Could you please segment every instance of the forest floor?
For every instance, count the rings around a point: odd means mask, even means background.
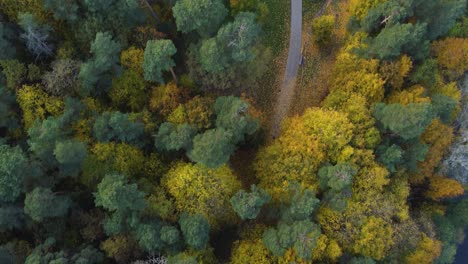
[[[305,42],[303,50],[303,65],[299,70],[297,83],[295,88],[295,92],[289,112],[290,115],[301,115],[307,108],[314,107],[319,107],[329,92],[330,82],[337,54],[342,45],[345,38],[346,18],[344,10],[347,8],[347,1],[327,0],[322,6],[312,3],[305,9],[304,22],[304,34]],[[336,22],[333,34],[333,40],[325,47],[319,47],[313,40],[311,29],[311,24],[314,18],[322,15],[331,15],[335,16]]]
[[[302,0],[291,0],[291,23],[289,49],[287,64],[284,72],[284,76],[280,91],[279,91],[274,108],[271,126],[271,134],[273,138],[279,136],[281,123],[288,115],[292,109],[297,108],[295,97],[302,97],[302,93],[297,92],[296,87],[298,84],[302,86],[304,70],[301,68],[305,66],[308,71],[306,74],[310,75],[314,75],[314,68],[308,65],[304,65],[306,57],[304,53],[305,49],[312,38],[312,33],[310,29],[310,23],[314,18],[322,15],[326,10],[332,0],[326,0],[321,3],[315,3],[305,2],[303,11]],[[324,97],[322,93],[317,96],[321,101]],[[317,63],[307,63],[313,66]],[[330,64],[325,59],[326,65]],[[303,24],[307,26],[303,29]],[[301,106],[309,104],[301,104]],[[303,12],[304,14],[304,22],[303,19]]]

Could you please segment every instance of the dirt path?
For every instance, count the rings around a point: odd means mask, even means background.
[[[302,57],[302,0],[291,0],[291,13],[290,34],[290,38],[288,55],[287,64],[281,89],[277,97],[277,102],[274,108],[274,113],[271,132],[272,137],[275,138],[279,135],[281,122],[288,114],[292,100],[294,96],[294,90],[298,72]],[[326,7],[332,0],[326,0],[321,8],[314,17],[320,16],[324,12]]]
[[[274,114],[271,133],[274,138],[278,136],[280,131],[280,125],[283,119],[287,114],[294,93],[294,89],[301,58],[302,34],[302,0],[291,0],[291,12],[290,35],[288,58],[283,82],[277,98],[277,102],[275,106]]]

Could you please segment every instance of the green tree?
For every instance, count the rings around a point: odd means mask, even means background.
[[[191,148],[192,144],[192,140],[196,133],[196,129],[192,125],[186,124],[175,125],[171,123],[166,123],[161,124],[159,128],[158,132],[155,136],[155,145],[157,149],[165,151],[177,151],[181,149],[187,150]]]
[[[403,138],[405,140],[413,139],[419,137],[433,119],[433,112],[431,104],[425,103],[411,103],[407,105],[393,104],[386,105],[381,102],[374,107],[374,116],[382,125],[384,129],[387,129]]]
[[[75,1],[75,0],[64,1],[58,0],[45,0],[44,3],[44,7],[45,9],[50,11],[54,14],[54,18],[61,20],[65,20],[71,22],[72,22],[78,19],[78,14],[77,16],[78,9],[78,5]]]
[[[191,247],[198,250],[204,249],[208,243],[209,239],[210,226],[208,222],[202,215],[196,214],[191,215],[189,214],[184,214],[180,217],[179,222],[180,226],[185,242]]]
[[[146,207],[146,202],[144,198],[145,194],[138,190],[137,184],[129,184],[125,176],[120,174],[112,173],[106,175],[102,181],[98,185],[96,194],[94,192],[95,202],[96,206],[100,206],[110,211],[122,211],[120,212],[129,211],[141,210]]]
[[[251,61],[255,59],[256,55],[253,48],[257,41],[261,30],[255,20],[255,14],[247,12],[237,14],[234,21],[225,25],[220,29],[215,37],[203,41],[199,51],[200,63],[204,70],[210,73],[219,73],[238,63]]]
[[[105,112],[97,118],[94,124],[93,129],[94,135],[98,141],[103,142],[108,142],[113,141],[120,142],[124,142],[137,145],[141,145],[141,138],[144,132],[144,126],[141,122],[137,121],[135,122],[130,120],[130,115],[118,112]]]
[[[382,164],[392,173],[396,172],[396,167],[397,165],[402,163],[403,159],[403,157],[404,151],[397,145],[393,144],[390,146],[381,146],[377,147],[378,161]]]
[[[42,161],[43,161],[45,165],[49,167],[53,167],[57,165],[57,161],[54,155],[54,150],[57,142],[64,140],[66,137],[66,132],[62,129],[62,125],[59,119],[51,117],[41,122],[38,119],[28,131],[29,138],[28,140],[28,144],[33,154]]]
[[[83,248],[78,252],[73,255],[70,260],[72,264],[98,264],[103,262],[104,258],[103,254],[98,250],[92,246],[90,245]]]
[[[178,229],[172,226],[166,226],[168,225],[161,227],[161,234],[160,236],[162,241],[167,244],[169,245],[173,245],[177,243],[180,239],[180,233]]]
[[[309,219],[314,211],[319,207],[320,201],[316,197],[316,193],[311,189],[304,189],[295,183],[289,187],[291,192],[292,197],[288,205],[284,209],[283,207],[281,218],[284,222],[288,222]]]
[[[249,219],[255,219],[258,215],[263,205],[269,202],[271,198],[267,192],[260,188],[255,185],[251,185],[251,192],[249,193],[244,190],[238,191],[230,200],[231,205],[236,213],[237,213],[242,220]]]
[[[82,88],[81,93],[84,95],[88,95],[93,91],[95,91],[96,85],[105,86],[104,88],[107,88],[106,82],[109,82],[110,77],[106,76],[115,68],[116,68],[119,61],[119,56],[121,49],[121,45],[116,41],[112,39],[112,35],[108,32],[98,32],[94,40],[91,44],[91,52],[94,56],[85,63],[82,64],[80,68],[79,77],[82,82]],[[105,82],[100,84],[99,81]]]
[[[178,82],[174,72],[172,68],[176,65],[171,57],[178,51],[171,40],[151,40],[147,42],[144,54],[143,68],[144,72],[144,76],[145,80],[157,82],[164,83],[164,80],[162,75],[162,71],[166,71],[170,70],[173,75],[175,81]]]
[[[67,140],[56,143],[54,151],[54,155],[56,159],[60,165],[60,170],[63,175],[67,175],[76,176],[80,171],[83,163],[86,157],[87,153],[86,145],[82,142],[78,140]]]
[[[267,249],[272,252],[276,256],[283,256],[288,248],[293,248],[298,257],[305,260],[310,260],[312,256],[312,251],[317,245],[317,240],[321,234],[319,226],[309,220],[295,221],[291,224],[280,223],[277,228],[270,228],[263,233],[263,241]]]
[[[453,113],[456,108],[458,104],[453,98],[442,94],[436,94],[431,97],[432,104],[434,111],[434,113],[445,123],[449,125],[451,121],[453,116]]]
[[[202,36],[208,36],[215,32],[224,20],[228,13],[228,11],[221,0],[198,0],[194,1],[190,0],[181,0],[176,2],[172,10],[176,21],[177,29],[185,33],[196,31]]]
[[[196,135],[193,140],[193,146],[191,150],[186,155],[193,161],[207,166],[211,168],[216,168],[226,163],[235,150],[235,146],[232,142],[232,133],[222,128],[218,128],[209,130],[201,134]]]
[[[23,208],[16,206],[3,206],[1,207],[0,208],[0,231],[4,232],[5,231],[9,231],[15,229],[20,229],[23,227],[24,221],[24,215]]]
[[[314,39],[315,42],[320,45],[323,46],[327,44],[331,41],[333,30],[335,24],[335,20],[334,16],[329,15],[327,16],[322,16],[313,20],[312,25],[312,31]]]
[[[366,55],[366,56],[383,60],[395,59],[403,52],[408,54],[418,59],[422,59],[428,54],[429,48],[429,41],[425,40],[426,29],[425,24],[401,24],[397,23],[396,25],[386,27],[374,38],[369,39],[369,45],[367,49],[360,51]]]
[[[3,52],[0,56],[0,60],[7,59],[9,59],[15,56],[16,52],[16,50],[12,42],[11,41],[12,33],[1,21],[0,24],[0,50],[4,51]]]
[[[7,130],[12,129],[18,128],[19,125],[16,112],[14,108],[15,104],[15,99],[16,99],[14,95],[4,87],[0,85],[0,128],[7,129]]]
[[[135,234],[141,248],[148,252],[155,252],[160,250],[163,246],[163,241],[161,240],[161,236],[160,232],[161,230],[161,226],[158,222],[153,222],[148,224],[147,223],[139,224],[136,228]]]
[[[216,128],[222,128],[232,133],[232,141],[234,145],[244,140],[245,135],[251,135],[258,129],[259,125],[259,121],[253,118],[249,113],[249,104],[245,102],[241,99],[237,97],[231,96],[223,96],[217,98],[214,104],[213,109],[216,116]]]
[[[25,205],[24,209],[25,213],[31,217],[34,221],[41,222],[48,218],[57,217],[61,217],[67,214],[68,210],[71,205],[71,201],[69,197],[62,195],[57,195],[47,188],[37,187],[31,192],[26,194],[25,201],[24,200]]]
[[[24,179],[28,176],[30,172],[28,170],[29,166],[27,158],[23,152],[19,147],[10,147],[6,145],[1,145],[0,148],[0,201],[5,202],[13,202],[19,197],[22,192],[23,188],[23,183]]]
[[[330,165],[322,167],[318,172],[319,179],[320,185],[323,190],[329,188],[333,191],[338,192],[348,187],[352,184],[352,180],[358,171],[349,164],[345,163],[339,163],[334,166],[330,166]]]

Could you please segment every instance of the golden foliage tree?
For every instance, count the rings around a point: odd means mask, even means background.
[[[229,167],[225,165],[215,169],[211,169],[201,164],[178,163],[163,177],[162,184],[175,199],[175,204],[179,212],[197,213],[201,214],[207,218],[214,229],[219,228],[222,224],[235,222],[236,218],[235,212],[231,208],[229,200],[241,187],[240,183]]]

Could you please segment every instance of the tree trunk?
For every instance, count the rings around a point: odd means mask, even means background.
[[[150,4],[149,4],[147,0],[141,0],[146,6],[149,10],[152,15],[155,19],[158,25],[162,22],[160,20],[159,18],[155,12],[154,11]]]
[[[178,79],[172,67],[171,66],[170,71],[176,84],[178,84]]]

